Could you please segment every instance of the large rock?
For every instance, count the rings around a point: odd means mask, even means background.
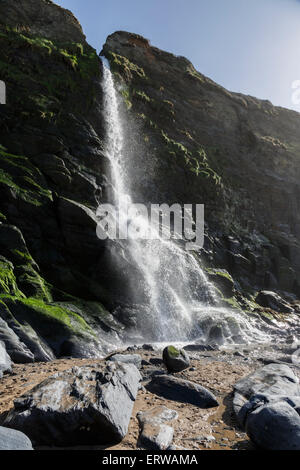
[[[0,378],[2,378],[4,372],[11,370],[11,360],[8,354],[7,353],[4,342],[0,341]]]
[[[256,445],[261,448],[267,450],[300,450],[300,391],[299,380],[288,366],[281,364],[269,364],[237,382],[234,395],[233,405],[240,427],[246,430],[247,434]]]
[[[25,432],[36,445],[54,445],[59,446],[82,445],[87,444],[91,445],[115,443],[121,441],[127,433],[128,427],[141,376],[133,364],[107,363],[101,365],[78,367],[53,375],[14,402],[14,408],[5,419],[4,425]]]
[[[293,311],[292,307],[284,300],[277,294],[271,291],[261,291],[256,297],[255,301],[260,305],[264,307],[270,308],[281,313],[292,313]]]
[[[0,450],[10,450],[14,451],[19,450],[33,450],[32,445],[30,439],[26,435],[21,432],[16,430],[3,427],[0,427]]]
[[[159,450],[166,450],[172,444],[174,432],[173,428],[165,423],[172,421],[178,417],[177,412],[164,406],[159,406],[146,411],[137,413],[137,417],[140,427],[140,434],[138,444],[140,447],[144,447],[148,449]]]
[[[19,338],[13,330],[8,326],[7,322],[0,318],[0,340],[5,344],[6,350],[10,357],[13,362],[18,363],[28,363],[34,361],[34,354],[27,348],[25,344],[21,342]]]
[[[138,354],[114,354],[108,358],[109,361],[116,362],[120,362],[128,364],[133,364],[139,369],[141,368],[142,360],[141,356]]]
[[[163,361],[166,366],[168,371],[171,372],[179,372],[184,370],[188,368],[190,364],[190,360],[188,355],[185,350],[181,349],[178,349],[173,346],[167,346],[163,351]]]
[[[208,390],[201,386],[193,382],[168,375],[154,375],[151,381],[147,386],[148,390],[167,399],[191,404],[203,408],[209,408],[219,406],[218,402],[214,395]]]
[[[245,428],[248,435],[257,446],[265,450],[300,450],[300,397],[290,398],[270,397],[254,396],[247,405],[246,425]]]
[[[263,394],[279,396],[296,396],[300,395],[300,391],[299,380],[288,366],[283,364],[268,364],[246,377],[241,379],[235,384],[234,389],[233,407],[239,423],[243,428],[244,424],[243,417],[241,414],[241,409],[252,396],[259,394]]]
[[[218,325],[213,325],[210,329],[208,333],[207,342],[207,344],[216,345],[222,345],[225,343],[225,339],[222,325],[216,324]]]

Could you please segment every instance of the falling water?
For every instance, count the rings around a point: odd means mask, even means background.
[[[216,295],[213,286],[209,283],[194,256],[187,252],[171,241],[160,238],[155,240],[146,240],[130,238],[124,243],[117,242],[119,249],[125,250],[128,258],[138,274],[132,281],[132,290],[141,285],[148,304],[148,327],[151,331],[143,331],[144,335],[150,335],[153,340],[163,341],[170,340],[184,341],[193,337],[199,337],[203,331],[203,325],[209,326],[219,321],[226,322],[225,327],[228,331],[227,336],[237,336],[244,329],[252,329],[245,315],[234,313],[228,309],[216,307]],[[124,223],[128,223],[126,205],[131,202],[131,196],[126,193],[126,188],[130,188],[130,162],[126,161],[126,153],[124,149],[124,136],[117,94],[108,61],[103,59],[104,114],[107,135],[106,140],[105,153],[110,162],[112,192],[111,197]],[[149,224],[148,220],[141,219],[138,224],[145,225]],[[238,326],[236,320],[237,315],[239,319]]]

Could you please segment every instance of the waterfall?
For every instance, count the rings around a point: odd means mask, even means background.
[[[143,333],[145,337],[159,341],[185,341],[194,337],[200,337],[206,329],[217,322],[225,322],[225,331],[228,337],[242,335],[242,329],[250,328],[250,324],[246,317],[241,315],[237,326],[237,313],[225,308],[216,308],[216,293],[213,287],[207,280],[205,275],[193,254],[184,250],[172,241],[159,238],[155,240],[143,240],[130,237],[125,241],[114,241],[114,251],[122,250],[133,267],[134,273],[131,283],[132,291],[142,288],[146,301],[148,313],[144,317]],[[125,191],[130,187],[130,172],[134,170],[126,159],[126,153],[124,149],[124,135],[118,97],[111,71],[107,60],[102,58],[103,66],[104,116],[106,128],[105,154],[110,163],[111,181],[111,200],[116,205],[120,218],[124,224],[128,224],[126,208],[128,203],[132,202],[132,196]],[[141,218],[138,222],[141,226],[150,224],[148,220]],[[118,264],[118,255],[113,261]]]

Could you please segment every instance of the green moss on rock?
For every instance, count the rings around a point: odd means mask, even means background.
[[[86,106],[88,108],[94,98],[93,78],[100,75],[100,62],[96,50],[86,44],[70,42],[64,43],[33,35],[29,32],[7,27],[0,25],[0,75],[14,87],[17,93],[10,97],[9,104],[13,105],[15,110],[19,109],[21,117],[28,119],[34,116],[49,120],[56,120],[65,109],[66,103],[74,109]],[[82,102],[82,94],[86,98]],[[77,95],[78,99],[74,98],[73,94]],[[86,93],[81,93],[84,88]],[[88,85],[84,81],[89,81]]]
[[[106,56],[110,63],[111,69],[114,74],[119,74],[127,81],[131,80],[135,76],[141,79],[147,79],[146,75],[143,69],[136,64],[132,62],[127,58],[111,51],[106,52]]]
[[[42,184],[43,178],[41,172],[31,163],[27,157],[13,154],[7,152],[0,146],[0,162],[1,166],[0,171],[0,184],[8,187],[19,197],[31,204],[38,206],[42,205],[48,200],[52,200],[52,194],[50,190],[42,186]]]
[[[13,295],[18,293],[19,291],[17,285],[13,267],[12,263],[11,263],[1,256],[0,259],[0,294],[9,294]]]
[[[168,346],[168,353],[170,357],[175,358],[179,357],[180,353],[180,352],[176,347],[172,346]]]

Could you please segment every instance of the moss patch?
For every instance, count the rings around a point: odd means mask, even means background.
[[[176,348],[173,346],[168,346],[168,352],[169,356],[173,358],[177,358],[180,354],[180,351]]]
[[[0,260],[0,294],[9,294],[14,295],[18,293],[19,293],[19,291],[17,285],[12,263],[8,262],[10,261],[5,260],[5,258],[1,257]]]
[[[23,298],[12,296],[2,295],[1,299],[7,306],[17,317],[18,320],[22,319],[22,321],[28,322],[34,330],[35,330],[45,338],[49,336],[58,336],[66,334],[66,332],[80,336],[90,335],[94,336],[94,332],[82,317],[72,311],[52,303],[47,303],[40,299],[32,298]]]
[[[47,285],[45,281],[37,272],[30,263],[29,265],[23,265],[16,268],[18,284],[23,293],[28,297],[32,297],[48,302],[52,302],[52,297]]]
[[[33,116],[49,120],[56,120],[68,105],[75,109],[89,108],[95,95],[95,89],[92,78],[100,75],[100,61],[96,51],[86,44],[74,43],[62,43],[35,36],[25,31],[21,32],[14,28],[2,26],[0,28],[0,73],[2,78],[13,85],[17,93],[10,97],[9,104],[13,104],[15,110],[20,109],[20,114],[25,120]],[[81,99],[84,94],[84,101]]]
[[[19,197],[31,204],[38,206],[42,205],[48,200],[52,200],[52,194],[50,190],[42,186],[42,182],[43,180],[41,172],[34,166],[31,163],[27,157],[8,153],[0,146],[0,162],[1,166],[0,171],[0,184],[7,186]]]
[[[115,74],[119,74],[126,81],[130,81],[134,77],[141,79],[147,79],[146,75],[143,69],[136,64],[130,61],[125,57],[115,53],[109,50],[106,54],[106,58],[109,60],[112,72]]]

